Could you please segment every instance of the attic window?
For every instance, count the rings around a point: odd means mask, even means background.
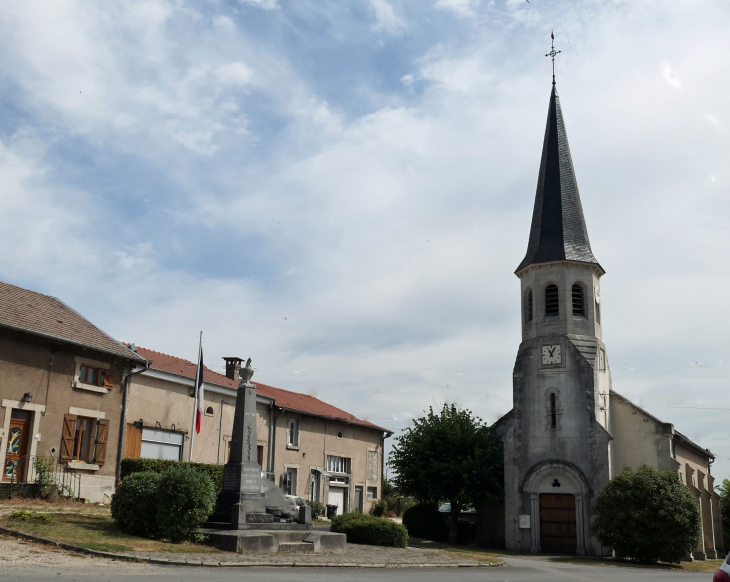
[[[532,291],[529,287],[526,293],[525,303],[526,323],[530,323],[533,319],[533,295]]]
[[[585,305],[583,287],[577,283],[572,286],[572,296],[573,316],[585,317]]]
[[[342,431],[338,431],[337,436],[338,439],[342,439],[343,438],[343,434]]]
[[[559,316],[559,297],[558,286],[551,284],[545,288],[545,317]]]
[[[205,414],[208,415],[213,416],[214,414],[214,410],[212,406],[208,406],[205,411]]]

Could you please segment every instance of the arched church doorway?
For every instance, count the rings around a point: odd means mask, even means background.
[[[577,548],[576,531],[576,514],[575,495],[569,494],[540,493],[540,520],[541,548],[542,552],[575,553]]]
[[[530,548],[532,553],[549,552],[574,553],[585,556],[588,532],[584,504],[584,500],[589,492],[587,480],[577,468],[571,464],[561,461],[549,461],[538,464],[529,471],[523,484],[523,492],[530,495]]]

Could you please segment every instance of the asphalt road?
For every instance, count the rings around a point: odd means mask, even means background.
[[[507,566],[490,568],[367,569],[347,568],[210,568],[159,566],[148,566],[136,572],[115,572],[115,562],[105,562],[103,571],[92,572],[68,570],[60,571],[55,568],[25,566],[17,569],[0,566],[0,581],[22,580],[29,582],[64,581],[71,580],[80,582],[93,581],[125,582],[151,580],[195,582],[212,581],[283,582],[441,582],[445,580],[459,582],[571,582],[575,581],[596,582],[702,581],[711,581],[713,573],[678,572],[654,569],[621,567],[606,567],[551,563],[546,561],[507,558]]]

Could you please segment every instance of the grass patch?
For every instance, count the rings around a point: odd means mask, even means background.
[[[44,522],[34,519],[23,520],[11,519],[6,515],[0,516],[0,525],[14,530],[39,536],[49,539],[100,551],[134,551],[214,554],[223,552],[214,548],[189,542],[173,543],[136,537],[122,532],[115,526],[107,507],[104,513],[96,511],[88,513],[60,511],[50,513],[52,521]]]
[[[723,560],[712,560],[689,562],[683,562],[679,564],[674,564],[660,563],[652,565],[644,565],[633,562],[623,561],[608,557],[576,556],[563,556],[559,557],[548,558],[550,562],[609,567],[624,567],[658,569],[672,571],[715,572],[723,562]]]

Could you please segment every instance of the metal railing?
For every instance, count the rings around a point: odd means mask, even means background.
[[[59,457],[43,457],[43,459],[53,459],[53,468],[51,472],[53,476],[53,484],[57,487],[61,495],[67,497],[76,497],[80,500],[81,486],[81,474],[76,471],[69,465],[68,461],[63,460]],[[12,473],[10,475],[10,498],[12,499],[14,485],[18,486],[21,484],[32,484],[36,483],[39,473],[37,469],[37,464],[38,456],[25,455],[15,461]],[[27,479],[22,475],[18,475],[18,469],[20,466],[27,475]],[[30,464],[30,468],[28,471],[28,464]]]

